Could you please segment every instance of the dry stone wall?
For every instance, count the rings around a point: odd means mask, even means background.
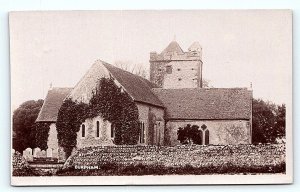
[[[12,154],[12,165],[13,169],[22,169],[28,167],[28,164],[26,160],[19,152],[16,152]]]
[[[73,154],[66,162],[64,168],[71,167],[79,167],[100,166],[104,164],[133,165],[141,164],[148,165],[163,165],[169,167],[181,167],[186,165],[190,165],[194,167],[217,166],[230,165],[248,167],[270,166],[279,165],[285,162],[285,144],[269,144],[267,145],[230,145],[226,146],[222,145],[210,146],[201,146],[197,145],[168,147],[162,146],[163,147],[153,146],[113,146],[91,147],[81,149]]]

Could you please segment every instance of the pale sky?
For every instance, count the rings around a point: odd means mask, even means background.
[[[55,87],[74,87],[96,59],[100,59],[109,63],[117,61],[129,61],[133,63],[142,63],[149,69],[149,55],[151,51],[161,52],[176,36],[176,40],[185,52],[194,41],[199,41],[203,49],[203,77],[209,80],[214,87],[249,87],[252,81],[254,97],[274,102],[278,104],[290,102],[288,100],[292,84],[292,25],[291,12],[282,10],[272,11],[218,11],[79,11],[57,12],[15,12],[10,15],[10,30],[12,107],[15,108],[23,102],[29,100],[44,99],[51,83]]]

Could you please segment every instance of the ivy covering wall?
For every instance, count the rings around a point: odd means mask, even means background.
[[[61,148],[62,146],[68,157],[71,153],[73,148],[76,147],[77,132],[79,131],[81,123],[84,121],[85,117],[86,116],[84,112],[87,110],[88,105],[83,103],[77,103],[73,101],[70,99],[66,99],[63,103],[59,111],[56,125],[57,129],[57,133],[58,143]]]
[[[148,142],[150,145],[154,145],[154,131],[156,120],[156,118],[154,114],[149,110],[148,115],[148,123],[149,121],[148,130],[148,140],[149,138]]]
[[[35,132],[35,140],[36,146],[40,148],[42,150],[46,150],[48,148],[47,143],[49,134],[50,126],[51,123],[45,122],[38,122],[34,124]]]
[[[58,115],[57,124],[58,138],[59,146],[63,147],[68,157],[71,153],[73,148],[76,147],[77,141],[77,133],[80,129],[80,125],[88,118],[93,118],[100,115],[105,120],[111,122],[115,127],[115,134],[114,143],[117,145],[134,145],[138,143],[140,129],[139,131],[138,120],[138,109],[133,100],[127,92],[122,90],[122,88],[117,86],[112,78],[101,78],[95,91],[94,92],[89,104],[75,102],[70,99],[65,100],[60,109]]]

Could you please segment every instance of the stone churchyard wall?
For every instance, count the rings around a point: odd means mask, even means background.
[[[187,165],[195,167],[220,166],[227,165],[246,167],[275,166],[285,163],[285,144],[268,144],[266,145],[209,145],[205,146],[197,145],[184,145],[172,147],[159,146],[107,146],[82,148],[75,152],[69,157],[65,163],[64,168],[75,167],[76,168],[100,167],[106,164],[115,164],[123,166],[143,164],[146,165],[161,165],[169,167],[179,167]]]

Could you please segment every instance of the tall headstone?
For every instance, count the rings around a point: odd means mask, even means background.
[[[31,148],[27,148],[27,149],[23,151],[23,156],[26,161],[33,161],[32,149]]]
[[[65,162],[66,158],[66,155],[63,149],[63,148],[60,147],[58,150],[58,161],[61,162]]]
[[[52,152],[52,158],[58,158],[58,147],[57,149],[53,149]]]
[[[42,152],[41,151],[41,149],[39,148],[35,148],[33,151],[33,157],[38,157],[38,153]]]
[[[47,157],[52,158],[53,156],[53,152],[51,148],[48,148],[46,151]]]
[[[47,156],[45,149],[44,151],[43,149],[40,153],[40,157],[42,158],[46,158]]]

